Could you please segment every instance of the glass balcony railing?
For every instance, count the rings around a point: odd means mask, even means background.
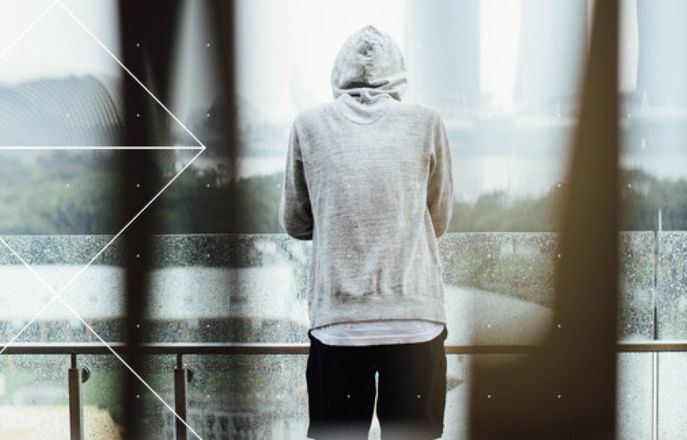
[[[151,255],[140,255],[152,261],[148,317],[140,326],[145,335],[145,364],[139,373],[163,401],[141,384],[139,394],[145,406],[145,431],[150,439],[195,438],[190,428],[204,439],[247,438],[304,438],[307,425],[307,398],[304,373],[307,350],[307,305],[305,296],[310,242],[297,241],[280,234],[156,236]],[[55,301],[15,341],[11,340],[52,297],[11,253],[0,249],[0,343],[10,344],[0,357],[0,437],[23,435],[27,438],[67,437],[71,429],[83,438],[112,439],[126,438],[122,430],[122,389],[127,371],[112,352],[123,353],[123,268],[120,248],[115,244],[63,293],[64,300],[111,345],[105,347],[65,308]],[[552,324],[554,263],[566,257],[557,253],[557,235],[544,233],[450,233],[439,240],[445,285],[449,335],[446,343],[449,356],[445,439],[466,436],[471,362],[480,358],[499,363],[532,350]],[[617,406],[619,439],[650,438],[653,431],[662,439],[678,438],[687,428],[687,417],[678,410],[687,392],[680,379],[687,366],[684,305],[687,301],[687,280],[683,270],[687,245],[687,232],[621,232],[621,288]],[[5,238],[36,272],[58,287],[80,270],[109,238],[104,236],[10,236]],[[170,407],[187,420],[189,427],[177,422]],[[30,423],[33,415],[42,417],[40,427]]]

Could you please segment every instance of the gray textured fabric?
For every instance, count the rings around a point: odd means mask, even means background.
[[[382,33],[372,26],[367,26],[347,39],[339,52],[332,72],[331,79],[333,94],[335,99],[344,93],[357,98],[365,104],[373,97],[382,94],[387,94],[397,100],[401,100],[407,86],[407,79],[404,61],[400,50],[395,42],[387,35]]]
[[[296,117],[291,132],[279,215],[281,225],[288,234],[298,239],[313,240],[308,292],[311,328],[335,323],[399,319],[421,319],[445,323],[442,279],[436,239],[445,232],[452,214],[453,190],[450,150],[443,122],[436,112],[424,107],[400,102],[406,79],[401,53],[390,38],[371,27],[366,27],[352,36],[343,46],[333,69],[332,80],[335,101],[304,111]]]

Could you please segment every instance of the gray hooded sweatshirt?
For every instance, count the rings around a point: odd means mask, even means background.
[[[304,111],[296,117],[291,131],[279,214],[281,226],[293,238],[313,241],[308,287],[308,301],[312,328],[338,323],[400,319],[418,319],[445,323],[443,288],[436,238],[445,233],[452,214],[453,198],[452,169],[449,145],[443,123],[436,112],[424,107],[400,102],[407,83],[403,58],[398,47],[391,38],[368,25],[350,37],[340,50],[332,72],[333,102]]]

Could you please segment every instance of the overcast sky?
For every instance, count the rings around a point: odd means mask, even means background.
[[[25,37],[0,60],[0,82],[14,82],[44,76],[62,76],[87,73],[117,75],[119,71],[115,64],[95,42],[59,7],[53,7]],[[116,2],[112,0],[64,0],[64,2],[104,44],[113,51],[118,52],[118,44],[116,12]],[[52,0],[0,0],[0,54],[21,35],[52,2]]]
[[[350,33],[372,22],[403,43],[403,1],[383,0],[372,2],[367,0],[327,1],[315,0],[239,0],[238,5],[239,92],[267,119],[288,119],[300,107],[330,98],[329,77],[331,66],[341,43]],[[118,76],[122,71],[115,63],[60,6],[53,6],[23,38],[0,58],[0,83],[14,83],[47,76],[56,77],[87,74]],[[188,1],[185,6],[180,52],[182,61],[177,67],[178,77],[176,106],[182,113],[211,101],[213,92],[206,87],[212,48],[208,49],[205,20],[199,1]],[[65,5],[115,54],[119,56],[115,0],[63,0]],[[0,55],[51,5],[53,0],[0,0]]]
[[[340,46],[349,35],[369,23],[390,34],[405,51],[414,41],[407,41],[405,0],[237,0],[238,93],[250,107],[251,113],[264,121],[288,124],[299,110],[331,99],[330,71]],[[119,66],[61,7],[55,6],[13,47],[15,40],[51,5],[52,0],[0,0],[0,83],[13,83],[37,78],[87,74],[116,76],[122,74]],[[488,94],[504,109],[508,109],[513,98],[520,27],[520,1],[480,0],[480,92]],[[213,100],[215,92],[210,64],[215,46],[206,33],[207,25],[201,0],[186,1],[181,30],[179,63],[173,68],[177,75],[174,102],[167,104],[185,122],[191,110],[207,108]],[[116,0],[62,0],[105,46],[118,55],[117,12]],[[623,89],[631,89],[636,85],[637,54],[636,0],[624,0],[621,43],[624,53],[621,82]],[[664,164],[656,168],[669,169]]]
[[[237,0],[239,92],[263,118],[270,120],[289,120],[298,110],[331,98],[329,79],[332,64],[342,43],[349,35],[367,24],[372,24],[390,34],[404,48],[408,46],[404,0]],[[76,74],[119,75],[121,71],[114,61],[58,6],[51,9],[27,35],[0,60],[0,82],[5,83],[47,76],[63,76]],[[518,1],[481,0],[480,65],[480,87],[482,92],[492,94],[505,108],[512,99],[518,53],[520,8]],[[202,12],[202,1],[186,1],[182,29],[180,64],[176,65],[177,79],[175,107],[184,119],[190,109],[205,105],[213,99],[212,78],[208,78],[212,49],[207,47],[206,20]],[[62,0],[109,49],[118,54],[116,0]],[[53,0],[0,0],[0,54],[51,4]],[[628,63],[623,80],[627,89],[636,81],[636,69],[630,68],[636,61],[636,49],[625,56]],[[627,23],[633,24],[635,0],[628,0],[625,15]],[[637,27],[625,26],[623,41],[633,41]]]

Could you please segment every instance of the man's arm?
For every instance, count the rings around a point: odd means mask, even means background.
[[[313,218],[309,195],[304,172],[303,161],[296,128],[294,123],[290,135],[285,174],[279,211],[279,221],[283,229],[293,238],[304,240],[312,239],[313,227]]]
[[[427,203],[432,220],[436,236],[439,237],[445,233],[451,220],[453,209],[453,194],[452,165],[450,147],[447,136],[445,127],[442,120],[438,117],[435,122],[432,134],[432,149],[427,199]]]

